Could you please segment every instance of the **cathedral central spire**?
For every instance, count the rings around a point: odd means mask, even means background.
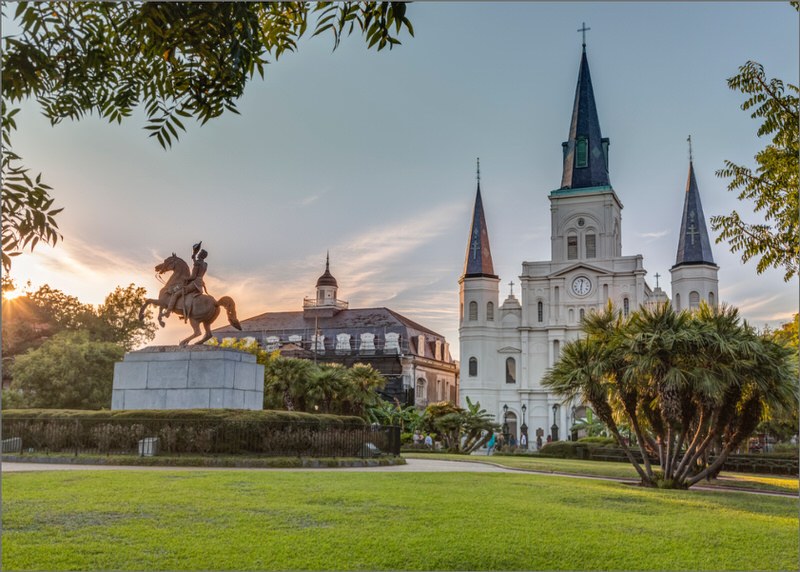
[[[608,168],[608,151],[609,139],[602,138],[586,53],[585,34],[586,29],[585,25],[577,31],[584,32],[584,41],[568,139],[563,145],[563,171],[561,189],[571,189],[610,186]]]
[[[477,189],[470,232],[470,236],[467,248],[463,278],[478,277],[486,277],[497,278],[494,272],[487,227],[482,202],[480,186],[480,165],[478,158],[477,167]]]

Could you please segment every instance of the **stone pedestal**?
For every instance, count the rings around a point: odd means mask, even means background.
[[[153,346],[127,353],[122,361],[115,364],[111,410],[154,409],[220,409],[224,408],[258,410],[263,409],[264,366],[257,363],[254,355],[234,349],[200,345],[196,346]]]

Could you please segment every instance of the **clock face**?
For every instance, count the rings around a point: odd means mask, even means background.
[[[574,279],[572,283],[572,292],[576,295],[581,296],[585,296],[590,292],[591,288],[591,283],[589,279],[585,277],[581,276]]]

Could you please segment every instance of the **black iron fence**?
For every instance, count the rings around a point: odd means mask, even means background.
[[[161,454],[176,455],[238,455],[328,457],[370,457],[386,454],[400,455],[400,428],[393,426],[359,425],[337,425],[302,422],[268,422],[252,420],[199,420],[131,419],[18,418],[2,420],[2,453],[31,454],[68,454],[137,455],[148,456]]]

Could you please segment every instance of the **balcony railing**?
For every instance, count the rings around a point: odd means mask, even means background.
[[[319,301],[314,298],[304,298],[303,305],[304,310],[307,309],[324,308],[328,308],[332,307],[340,310],[344,310],[349,308],[349,302],[341,300],[336,300],[332,303],[328,301]]]

